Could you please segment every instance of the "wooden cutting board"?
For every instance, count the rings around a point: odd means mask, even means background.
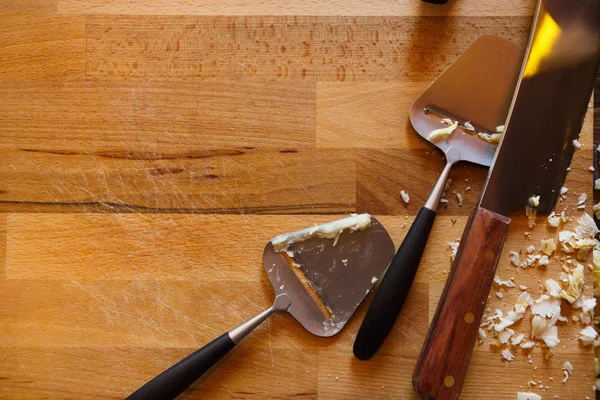
[[[338,0],[243,2],[232,1],[0,0],[0,324],[0,397],[9,399],[122,398],[182,357],[268,306],[274,296],[260,264],[263,246],[273,235],[334,219],[353,211],[376,214],[398,246],[444,165],[441,155],[414,133],[407,118],[411,101],[480,34],[497,34],[525,46],[535,1],[452,0],[444,7],[415,1]],[[298,398],[307,399],[414,398],[410,376],[451,264],[448,243],[461,235],[468,214],[478,199],[486,169],[462,165],[452,171],[452,189],[466,198],[461,208],[451,192],[448,207],[441,210],[408,302],[389,339],[375,358],[367,363],[354,359],[350,350],[366,304],[338,336],[327,339],[313,337],[288,315],[273,316],[187,393],[187,398],[231,399]],[[533,389],[545,398],[592,398],[594,377],[592,348],[582,348],[575,336],[582,327],[572,322],[560,329],[561,342],[548,362],[541,347],[532,349],[532,365],[521,351],[514,362],[503,361],[497,349],[485,344],[476,347],[463,395],[467,399],[513,399],[534,379],[550,389]],[[540,280],[559,277],[560,263],[556,259],[544,270],[533,268],[519,273],[508,263],[508,250],[520,251],[554,234],[542,219],[528,240],[526,222],[521,214],[515,216],[498,272],[504,280],[513,275],[537,297]],[[592,106],[567,180],[569,215],[577,216],[576,197],[592,191]],[[517,289],[503,290],[503,299],[492,296],[489,307],[510,310],[518,294]],[[562,384],[562,364],[568,360],[576,367],[568,384]],[[401,202],[400,189],[410,193],[410,205]],[[529,332],[525,320],[515,330]],[[593,293],[588,273],[587,295]]]

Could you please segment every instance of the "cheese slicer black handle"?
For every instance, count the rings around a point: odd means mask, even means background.
[[[174,399],[185,390],[237,345],[227,332],[211,342],[172,366],[145,384],[129,396],[126,400],[161,400]]]
[[[396,254],[381,281],[359,330],[353,348],[354,355],[358,358],[364,360],[371,358],[378,350],[391,330],[401,310],[408,295],[435,219],[436,212],[424,206],[419,212]]]

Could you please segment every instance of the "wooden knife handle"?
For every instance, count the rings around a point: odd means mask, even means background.
[[[413,375],[413,384],[416,391],[422,399],[434,399],[438,400],[457,399],[463,385],[474,344],[477,338],[479,328],[505,238],[510,222],[509,218],[482,208],[476,208],[471,215],[466,227],[454,262],[429,330]]]

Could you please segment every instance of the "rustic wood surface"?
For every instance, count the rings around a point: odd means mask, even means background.
[[[415,1],[293,0],[252,2],[234,1],[0,0],[0,399],[122,398],[177,360],[270,305],[273,295],[261,265],[262,248],[272,236],[355,212],[371,212],[386,226],[398,246],[443,166],[442,156],[414,133],[407,119],[411,101],[480,34],[496,34],[525,45],[535,1],[452,0],[444,7]],[[451,192],[448,206],[441,209],[409,299],[389,339],[371,362],[354,360],[351,349],[366,303],[338,336],[326,339],[310,336],[289,315],[275,315],[186,393],[186,398],[237,399],[292,398],[314,399],[415,398],[410,377],[450,267],[448,242],[459,238],[487,174],[484,168],[461,164],[452,171],[452,189],[466,198],[461,208]],[[463,393],[463,399],[513,399],[534,379],[550,389],[534,389],[546,398],[592,398],[594,353],[574,339],[582,326],[571,322],[560,328],[561,343],[547,362],[542,347],[532,349],[533,364],[527,363],[527,352],[519,351],[514,362],[503,361],[498,350],[485,344],[476,346]],[[559,275],[560,263],[555,260],[546,268],[518,272],[508,263],[508,250],[522,250],[553,234],[541,217],[529,240],[525,237],[526,219],[515,213],[497,273],[504,279],[514,276],[537,297],[541,280]],[[580,193],[592,194],[592,106],[568,178],[568,213],[576,218],[581,212],[573,208]],[[510,310],[519,291],[502,289],[503,299],[492,296],[488,306]],[[568,359],[576,368],[568,384],[562,384],[562,365]],[[529,320],[515,325],[518,332],[529,332]],[[412,196],[407,206],[398,194],[403,188]]]

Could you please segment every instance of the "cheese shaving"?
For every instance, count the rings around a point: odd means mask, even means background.
[[[547,281],[546,279],[546,289],[550,296],[554,298],[560,298],[561,288],[561,286],[556,281],[552,279],[548,279]]]
[[[457,241],[452,242],[448,242],[448,245],[451,250],[451,258],[453,262],[455,258],[456,257],[457,251],[460,244],[460,239],[455,240]]]
[[[514,332],[512,329],[506,329],[498,334],[498,338],[502,344],[507,344]]]
[[[535,208],[534,207],[526,206],[525,209],[529,224],[529,228],[533,228],[536,224],[536,220],[537,212]]]
[[[501,355],[508,361],[510,361],[514,360],[514,355],[507,349],[505,349],[501,351]]]
[[[558,328],[550,322],[551,321],[536,315],[532,320],[532,331],[531,333],[532,337],[542,339],[548,347],[555,347],[560,341],[558,338]]]
[[[468,130],[471,131],[475,131],[475,129],[473,125],[468,121],[464,123],[464,127]]]
[[[563,366],[563,370],[567,371],[570,374],[572,374],[573,370],[574,369],[572,364],[568,361],[566,361]]]
[[[533,207],[538,207],[540,203],[540,196],[538,195],[539,196],[534,196],[530,197],[528,201],[530,206]]]
[[[343,231],[348,230],[352,232],[366,229],[370,225],[372,216],[366,213],[364,214],[354,214],[350,217],[293,232],[279,235],[271,239],[271,244],[276,251],[284,252],[288,250],[289,245],[300,242],[312,237],[334,239],[340,235]]]
[[[576,268],[572,272],[572,273],[567,275],[568,283],[568,288],[561,291],[561,297],[573,304],[578,300],[581,295],[584,283],[584,268],[582,264],[578,264]]]
[[[460,193],[456,193],[456,195],[458,202],[459,207],[462,207],[463,203],[463,198],[461,194]]]
[[[516,285],[510,280],[502,281],[499,276],[496,275],[494,278],[494,281],[497,285],[502,286],[509,288],[514,288]]]
[[[548,255],[552,255],[552,254],[556,249],[556,244],[553,239],[542,239],[541,242],[540,251],[545,254]]]
[[[531,308],[532,314],[541,316],[547,318],[551,318],[550,322],[553,326],[561,315],[561,306],[560,299],[556,298],[551,298],[547,295],[542,295],[539,299],[535,300]]]
[[[558,228],[560,226],[561,222],[561,218],[558,216],[557,216],[555,212],[553,212],[547,217],[548,225],[549,225],[554,228]]]
[[[435,141],[446,138],[448,136],[452,134],[458,126],[458,122],[456,120],[451,126],[434,130],[429,134],[428,139],[431,141]]]
[[[594,344],[594,342],[598,335],[595,329],[591,326],[587,326],[587,327],[583,329],[580,333],[580,339],[585,346],[592,345]]]
[[[407,192],[403,190],[400,191],[402,192],[400,192],[402,200],[407,204],[409,203],[410,199],[410,198]]]
[[[510,251],[509,254],[510,258],[510,262],[514,264],[515,266],[519,266],[520,264],[519,254],[518,253],[514,251]]]
[[[535,342],[531,341],[527,341],[529,342],[524,342],[520,344],[520,347],[524,349],[530,349],[534,347],[535,346]]]
[[[525,335],[521,333],[521,334],[516,335],[511,342],[512,347],[513,346],[516,346],[520,344],[523,340],[525,336]]]
[[[478,132],[477,135],[482,139],[487,142],[494,144],[498,144],[502,136],[502,134],[495,133],[493,134],[489,134],[481,132]]]
[[[600,219],[600,203],[598,203],[592,206],[592,210],[594,214],[597,219]],[[600,190],[599,188],[598,190]],[[600,179],[599,180],[600,182]]]

